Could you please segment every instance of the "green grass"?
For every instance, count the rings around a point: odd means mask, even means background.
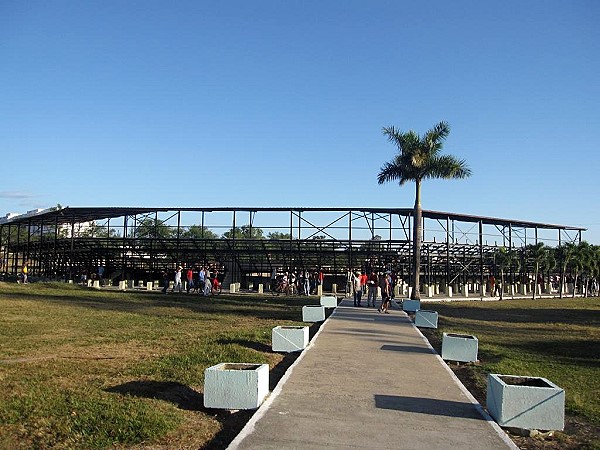
[[[248,296],[223,296],[206,298],[195,295],[162,295],[155,293],[88,290],[73,285],[36,283],[28,285],[0,283],[0,383],[0,449],[44,448],[95,449],[152,444],[176,448],[187,446],[198,448],[207,445],[228,427],[228,418],[202,409],[202,395],[204,369],[221,361],[269,363],[272,369],[284,364],[284,356],[270,352],[271,330],[275,325],[301,324],[300,306],[311,302],[307,299]]]
[[[512,300],[497,302],[448,302],[427,304],[440,313],[439,327],[437,331],[437,347],[442,332],[473,334],[478,338],[480,364],[471,366],[474,383],[484,390],[487,373],[493,373],[545,377],[566,390],[566,414],[582,419],[596,427],[600,424],[600,298],[570,298],[564,299]]]

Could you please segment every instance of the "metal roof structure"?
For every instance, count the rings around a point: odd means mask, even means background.
[[[63,208],[49,208],[31,214],[27,213],[6,219],[0,219],[0,224],[26,224],[37,225],[57,222],[61,224],[74,222],[78,223],[104,219],[158,212],[180,211],[195,212],[213,212],[217,211],[228,212],[238,211],[243,212],[284,212],[288,211],[309,212],[329,211],[330,212],[361,211],[380,214],[395,214],[403,216],[412,216],[413,208],[396,208],[334,207],[327,208],[307,207],[174,207],[65,207]],[[463,222],[476,223],[480,222],[491,225],[546,229],[581,231],[586,231],[586,228],[571,226],[529,221],[463,214],[428,210],[422,210],[423,218],[442,220],[448,219]]]
[[[76,273],[89,271],[101,264],[109,267],[115,278],[132,276],[156,279],[157,273],[182,263],[193,264],[218,263],[228,267],[230,281],[241,282],[279,269],[300,270],[323,268],[333,277],[342,277],[348,267],[359,269],[374,266],[397,271],[404,279],[410,279],[414,223],[412,208],[223,207],[58,207],[42,210],[34,210],[22,215],[8,215],[0,220],[0,256],[3,266],[0,272],[17,273],[23,262],[29,261],[31,273],[46,277],[71,277]],[[543,242],[551,246],[580,241],[585,228],[520,220],[423,210],[423,235],[421,251],[421,270],[427,280],[443,279],[448,283],[458,279],[481,279],[493,268],[494,254],[499,246],[522,250],[529,244]]]

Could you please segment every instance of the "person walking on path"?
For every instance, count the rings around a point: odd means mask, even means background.
[[[360,276],[357,274],[353,274],[352,283],[353,292],[354,298],[354,306],[357,307],[355,306],[361,307],[362,289]]]
[[[372,270],[368,280],[368,289],[367,306],[375,307],[375,304],[377,296],[378,280],[378,276],[374,269]]]
[[[176,288],[180,294],[182,290],[182,286],[181,279],[183,266],[179,266],[176,271],[175,274],[175,280],[172,293],[173,292],[175,292]]]
[[[380,308],[378,309],[381,313],[389,314],[388,310],[391,302],[390,290],[391,284],[391,275],[388,273],[382,277],[381,285],[382,297],[382,302]]]

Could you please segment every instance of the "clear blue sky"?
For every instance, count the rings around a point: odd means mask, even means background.
[[[36,1],[4,0],[0,2],[0,215],[51,206],[130,206],[193,207],[230,206],[412,207],[414,186],[378,185],[376,176],[382,164],[397,152],[381,133],[383,125],[423,133],[442,119],[452,126],[444,151],[467,160],[474,175],[467,180],[426,182],[423,187],[424,209],[588,227],[585,240],[600,245],[599,175],[600,83],[600,2],[594,0],[474,1],[186,1]]]

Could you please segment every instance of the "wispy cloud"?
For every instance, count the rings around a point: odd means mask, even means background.
[[[11,199],[31,199],[35,198],[35,196],[31,194],[25,192],[11,191],[0,191],[0,198]]]

